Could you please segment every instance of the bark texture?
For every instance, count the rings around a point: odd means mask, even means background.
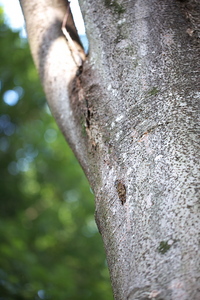
[[[50,107],[65,136],[80,162],[96,195],[96,220],[105,245],[115,300],[143,300],[147,299],[178,300],[200,300],[199,230],[200,226],[198,182],[199,178],[198,133],[200,88],[199,83],[200,39],[200,1],[154,0],[94,0],[80,1],[86,24],[90,45],[90,53],[84,65],[82,75],[78,71],[67,43],[61,33],[61,25],[66,7],[66,0],[38,0],[30,1],[20,0],[25,15],[30,43],[34,59],[40,74]]]

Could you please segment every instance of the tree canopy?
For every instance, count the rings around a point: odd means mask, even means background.
[[[19,32],[14,32],[5,24],[3,12],[1,9],[0,20],[1,48],[0,53],[1,94],[0,127],[0,162],[1,174],[0,189],[1,193],[0,204],[1,217],[0,222],[0,300],[23,299],[54,299],[58,300],[75,299],[112,299],[109,277],[102,242],[94,220],[94,201],[92,192],[78,163],[65,141],[49,111],[36,71],[31,58],[27,40],[20,38]]]

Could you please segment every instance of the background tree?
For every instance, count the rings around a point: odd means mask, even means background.
[[[1,9],[0,14],[0,28],[1,44],[0,55],[1,97],[0,122],[0,168],[1,172],[0,191],[0,299],[4,300],[25,299],[56,299],[60,300],[73,299],[112,299],[110,283],[101,239],[94,221],[94,209],[93,196],[84,175],[72,153],[66,143],[49,111],[35,68],[32,62],[27,40],[20,38],[18,32],[12,32],[5,23],[3,13]]]
[[[58,123],[85,171],[96,197],[96,219],[105,245],[115,299],[199,299],[199,254],[198,250],[199,218],[199,195],[197,189],[199,162],[197,155],[197,131],[199,88],[199,1],[193,0],[186,1],[168,0],[136,1],[96,0],[81,1],[91,48],[82,73],[77,64],[78,48],[73,50],[62,34],[61,26],[68,4],[65,0],[49,1],[30,1],[21,0],[27,26],[32,53],[49,103]],[[70,18],[67,31],[76,32]]]

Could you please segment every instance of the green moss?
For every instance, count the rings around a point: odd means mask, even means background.
[[[113,7],[115,12],[116,13],[121,14],[125,12],[125,8],[120,4],[116,1],[118,0],[104,0],[104,3],[106,7]]]
[[[82,132],[83,136],[86,136],[87,135],[86,130],[85,120],[81,120],[81,124]]]
[[[109,145],[110,139],[110,137],[105,135],[104,134],[103,139],[104,143],[107,145]]]
[[[169,250],[171,246],[169,245],[167,241],[161,241],[159,247],[158,248],[158,252],[162,254],[164,254]]]
[[[154,87],[147,93],[152,96],[157,94],[159,91],[156,87]]]

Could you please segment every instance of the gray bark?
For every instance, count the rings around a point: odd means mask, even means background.
[[[27,24],[28,33],[33,56],[41,78],[49,104],[56,119],[82,166],[94,191],[96,198],[96,220],[105,245],[114,296],[118,300],[154,299],[177,300],[200,299],[199,266],[199,230],[200,226],[198,181],[199,177],[198,136],[198,102],[200,97],[199,76],[200,46],[199,39],[200,35],[199,24],[200,12],[199,1],[153,0],[133,0],[129,1],[113,0],[80,0],[90,43],[90,53],[84,64],[83,73],[79,74],[66,40],[61,35],[61,24],[66,9],[64,0],[37,0],[29,1],[21,0]]]

